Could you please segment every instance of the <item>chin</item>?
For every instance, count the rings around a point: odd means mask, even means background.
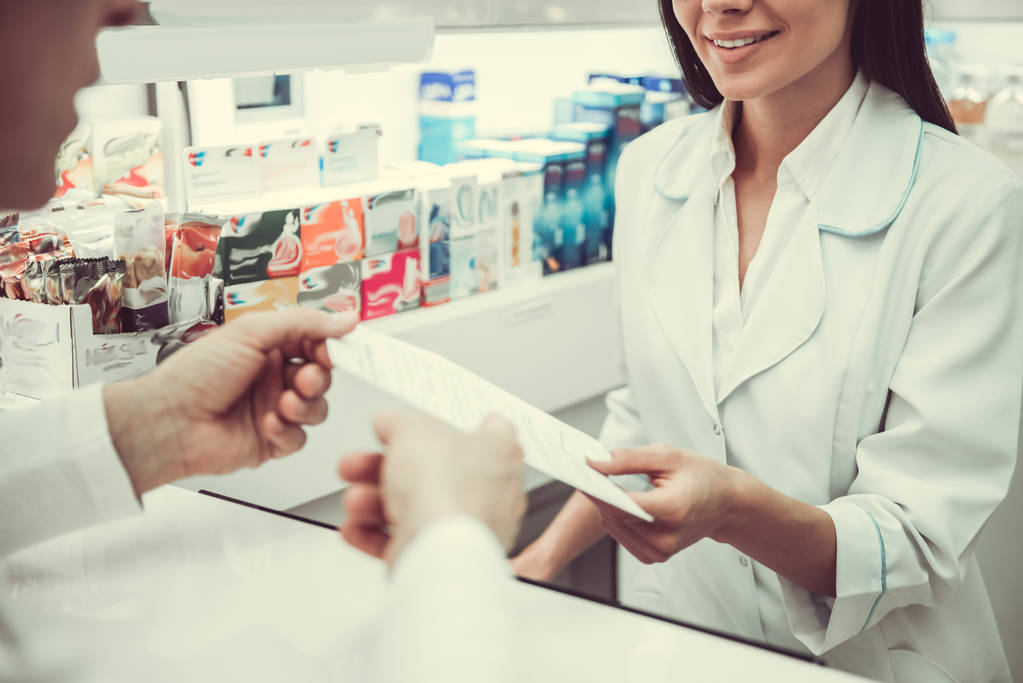
[[[770,80],[757,74],[750,74],[739,77],[730,77],[721,79],[715,83],[719,91],[725,99],[735,101],[748,101],[766,96],[780,89]]]

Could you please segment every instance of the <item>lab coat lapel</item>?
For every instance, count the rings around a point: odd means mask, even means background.
[[[715,397],[712,351],[713,259],[714,199],[712,189],[704,182],[678,210],[668,224],[660,239],[652,242],[652,252],[648,255],[651,303],[656,318],[665,335],[687,369],[708,412],[716,420],[718,416]]]
[[[725,370],[718,403],[722,402],[744,382],[781,361],[805,342],[814,332],[822,319],[825,306],[825,283],[818,226],[813,220],[805,220],[796,229],[764,287],[758,301],[745,325],[730,363]]]

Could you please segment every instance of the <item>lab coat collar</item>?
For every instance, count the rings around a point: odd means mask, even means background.
[[[813,201],[818,211],[818,228],[823,231],[853,237],[869,235],[882,231],[894,222],[904,207],[917,176],[924,123],[900,96],[876,82],[871,82],[849,134],[826,176],[822,179]],[[721,107],[697,117],[682,133],[661,160],[655,171],[654,184],[658,193],[669,200],[686,202],[707,178],[710,168],[698,161],[711,158],[721,119]]]

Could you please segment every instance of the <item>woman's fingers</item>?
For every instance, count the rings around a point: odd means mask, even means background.
[[[589,465],[594,469],[606,475],[641,474],[651,474],[663,472],[675,469],[681,464],[680,454],[672,448],[663,446],[652,446],[638,449],[620,449],[612,452],[612,460],[604,462],[589,461]]]

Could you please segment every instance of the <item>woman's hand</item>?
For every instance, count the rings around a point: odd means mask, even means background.
[[[681,550],[704,538],[719,540],[734,522],[734,511],[743,475],[741,471],[689,452],[667,446],[653,446],[639,449],[616,450],[608,462],[590,462],[590,466],[606,475],[646,474],[655,488],[649,491],[630,493],[640,506],[654,517],[655,521],[648,523],[602,501],[590,498],[600,513],[602,525],[617,541],[639,560],[646,564],[664,562]]]

